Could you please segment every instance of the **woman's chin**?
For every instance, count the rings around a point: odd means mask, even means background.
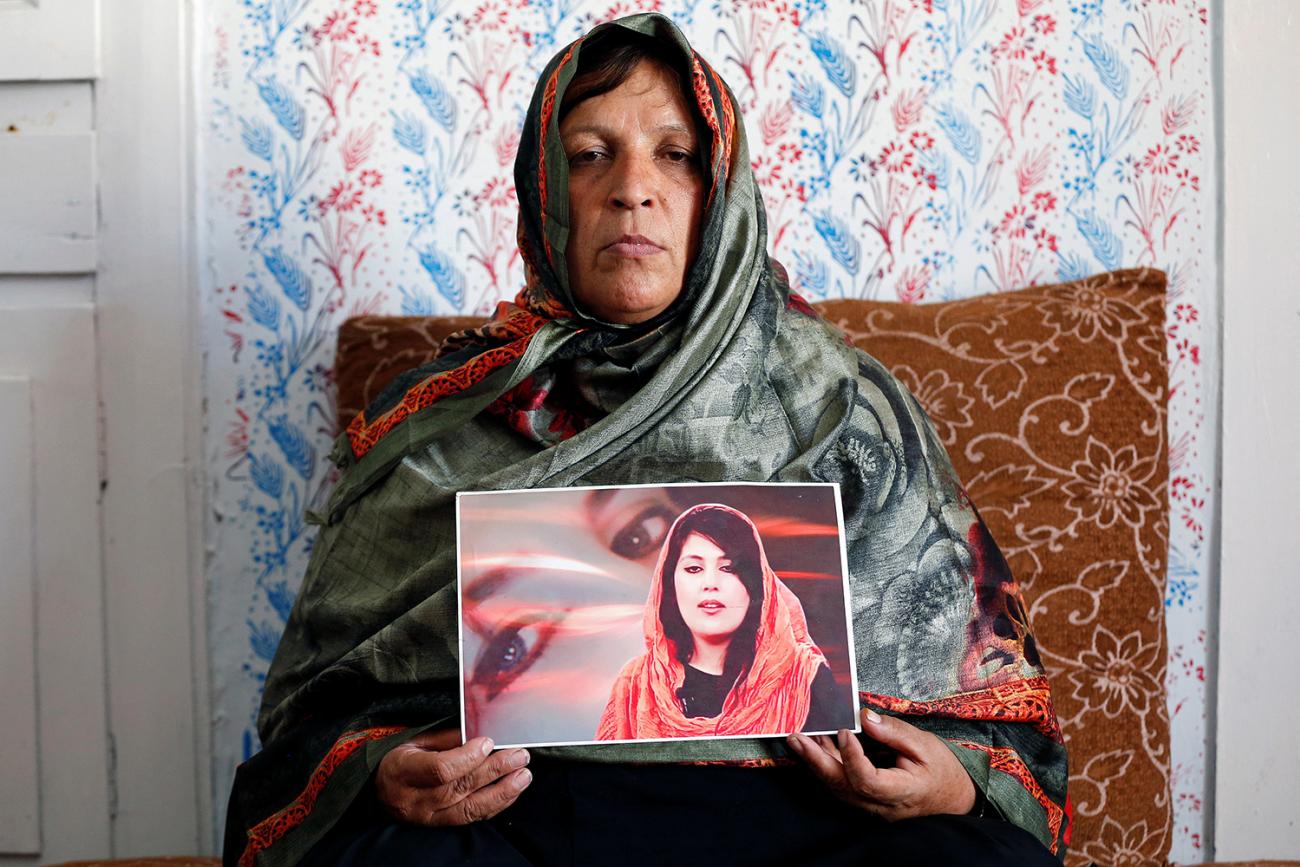
[[[666,301],[659,299],[651,300],[635,298],[619,299],[598,305],[585,305],[594,316],[608,322],[624,325],[633,325],[648,321],[663,312],[675,299],[675,295]]]
[[[575,295],[578,302],[589,314],[605,321],[621,324],[636,324],[650,320],[664,311],[676,300],[682,289],[681,277],[648,279],[646,274],[626,275],[631,279],[603,281],[590,288],[575,288]]]
[[[739,623],[716,626],[712,624],[701,625],[698,629],[694,624],[687,624],[696,643],[704,643],[715,645],[729,641],[739,627]]]

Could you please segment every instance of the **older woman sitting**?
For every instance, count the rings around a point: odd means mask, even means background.
[[[964,493],[922,409],[879,363],[850,347],[791,291],[782,268],[766,256],[765,222],[735,98],[666,18],[647,14],[601,26],[562,51],[546,68],[531,104],[515,168],[527,286],[483,328],[449,339],[438,362],[406,374],[350,426],[335,455],[345,471],[324,520],[306,579],[267,682],[261,724],[265,749],[240,768],[231,800],[225,855],[228,864],[467,863],[518,864],[807,863],[1051,863],[1068,841],[1065,752],[1044,678],[1009,569]],[[497,751],[486,737],[459,744],[454,497],[459,490],[724,480],[840,482],[842,492],[863,725],[863,737],[716,740]]]

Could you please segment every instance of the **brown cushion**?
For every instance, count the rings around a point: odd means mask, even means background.
[[[441,341],[453,332],[477,326],[484,321],[483,317],[410,317],[373,315],[349,318],[340,328],[335,366],[338,389],[337,416],[341,428],[345,428],[397,375],[432,360]]]
[[[1052,686],[1054,701],[1069,748],[1075,825],[1068,864],[1162,863],[1171,843],[1169,728],[1164,687],[1166,656],[1163,603],[1167,553],[1166,365],[1163,333],[1165,276],[1158,271],[1124,271],[1063,285],[1046,286],[932,305],[838,301],[821,304],[822,313],[894,372],[922,403],[949,450],[956,469],[1020,582]]]
[[[819,302],[820,312],[895,373],[928,411],[970,495],[1019,578],[1046,666],[1069,749],[1075,825],[1068,864],[1162,862],[1172,841],[1168,718],[1163,685],[1166,661],[1163,600],[1167,556],[1166,367],[1163,331],[1165,276],[1158,271],[1123,271],[1069,283],[926,305],[854,300]],[[339,341],[340,415],[345,423],[399,371],[432,356],[435,335],[465,324],[370,316],[345,323]]]

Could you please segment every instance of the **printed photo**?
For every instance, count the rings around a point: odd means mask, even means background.
[[[783,736],[791,732],[824,733],[858,728],[842,522],[836,484],[753,484],[631,486],[468,493],[458,495],[458,526],[462,735],[491,737],[498,746],[528,746],[698,738]]]

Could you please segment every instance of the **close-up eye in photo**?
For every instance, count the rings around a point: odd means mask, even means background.
[[[486,700],[492,700],[515,679],[524,673],[543,651],[554,629],[556,614],[540,613],[505,624],[485,636],[482,649],[473,665],[473,684],[486,689]]]
[[[0,867],[236,867],[992,865],[1300,867],[1300,753],[1289,734],[1300,711],[1299,579],[1300,406],[1288,377],[1300,338],[1300,170],[1288,144],[1300,140],[1299,0],[0,0],[0,820]]]
[[[657,489],[597,490],[541,493],[518,500],[493,500],[488,507],[462,512],[460,571],[465,712],[473,731],[494,731],[494,739],[504,744],[519,727],[532,732],[549,732],[581,707],[595,722],[619,665],[638,645],[637,633],[652,565],[674,514],[667,494]],[[542,739],[566,740],[558,735]]]

